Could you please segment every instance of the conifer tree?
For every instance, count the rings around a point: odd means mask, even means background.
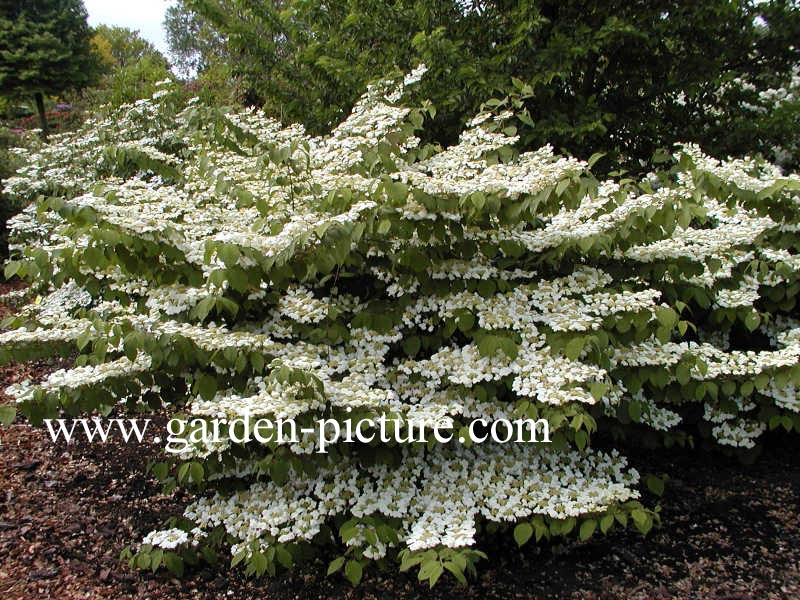
[[[87,22],[87,13],[82,0],[0,0],[0,93],[5,95],[18,94],[34,94],[41,122],[43,137],[47,136],[47,123],[43,97],[48,94],[60,94],[70,89],[80,89],[89,84],[97,72],[97,62],[90,45],[91,30]]]

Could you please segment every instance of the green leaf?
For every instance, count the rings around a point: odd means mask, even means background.
[[[218,254],[221,260],[225,263],[226,267],[232,267],[236,265],[241,254],[238,248],[232,244],[222,244],[218,249]]]
[[[20,269],[22,263],[18,261],[9,261],[6,265],[4,271],[5,279],[10,279],[15,276]]]
[[[746,328],[751,332],[758,328],[761,322],[761,318],[757,312],[753,311],[747,315],[744,321]]]
[[[761,372],[755,377],[753,381],[757,390],[761,391],[765,390],[769,387],[771,380],[770,376],[766,373]]]
[[[267,559],[265,555],[261,552],[254,552],[250,560],[250,567],[255,574],[259,576],[263,575],[267,570]]]
[[[680,320],[677,325],[680,335],[683,336],[685,335],[688,329],[689,324],[688,322],[684,320]]]
[[[518,348],[515,342],[511,338],[501,336],[499,339],[499,346],[503,353],[509,358],[513,360],[517,357],[518,353]]]
[[[527,522],[523,522],[516,525],[514,530],[513,535],[516,542],[520,547],[527,543],[532,536],[534,532],[533,528],[531,524]]]
[[[443,572],[444,568],[441,562],[436,558],[431,558],[424,561],[418,575],[419,581],[429,580],[431,589],[433,587]]]
[[[247,550],[245,549],[237,553],[232,559],[231,564],[231,569],[239,564],[245,559],[247,558]]]
[[[192,309],[191,314],[201,321],[205,320],[205,319],[216,304],[216,296],[209,296],[204,298]]]
[[[347,559],[343,555],[335,559],[330,563],[327,571],[327,575],[329,576],[335,573],[341,569]]]
[[[473,327],[475,323],[475,317],[470,313],[464,313],[459,316],[457,320],[457,324],[459,331],[464,332],[464,333],[470,331]]]
[[[417,336],[412,336],[405,339],[402,344],[403,350],[407,356],[413,357],[417,355],[421,348],[421,339]]]
[[[392,224],[390,220],[386,219],[379,222],[377,229],[377,233],[381,235],[388,234],[391,229]]]
[[[255,372],[259,373],[263,372],[265,365],[265,360],[263,355],[259,353],[252,353],[250,356],[250,362],[252,367]]]
[[[600,529],[603,534],[607,533],[612,526],[614,522],[614,516],[609,513],[605,513],[600,519],[599,523]]]
[[[549,529],[542,518],[539,516],[532,521],[535,531],[535,539],[538,543],[543,537],[547,537],[549,534]]]
[[[458,566],[454,561],[446,561],[444,564],[444,568],[454,575],[459,582],[460,583],[465,586],[468,584],[467,580],[464,574],[463,569]]]
[[[525,111],[521,112],[516,115],[519,120],[530,127],[534,127],[534,122],[530,116],[529,111],[528,113],[527,108]]]
[[[270,476],[276,484],[283,485],[288,480],[289,468],[289,462],[286,460],[275,460],[269,467]]]
[[[154,477],[160,481],[164,481],[166,479],[169,472],[169,465],[164,462],[159,462],[154,465],[152,471]]]
[[[679,316],[672,308],[659,306],[655,308],[656,317],[659,323],[665,328],[670,330],[674,328],[678,322]]]
[[[675,371],[675,376],[678,382],[682,385],[686,385],[690,381],[691,377],[691,372],[688,366],[684,364],[678,364]]]
[[[610,387],[608,384],[600,382],[592,382],[589,386],[591,394],[596,401],[600,402]]]
[[[579,532],[579,538],[581,541],[585,541],[589,539],[594,533],[597,527],[597,521],[593,519],[586,519],[581,525]]]
[[[17,411],[15,406],[4,405],[0,405],[0,423],[4,426],[8,426],[12,424],[15,420]]]
[[[628,516],[625,512],[619,511],[615,513],[614,517],[617,522],[620,523],[623,527],[627,527],[628,521]]]
[[[436,562],[429,576],[429,580],[430,588],[433,588],[443,573],[444,567],[442,563]]]
[[[583,350],[585,343],[585,337],[577,337],[570,340],[567,344],[564,351],[567,358],[571,360],[577,360],[580,356]]]
[[[293,564],[293,560],[292,556],[285,548],[281,546],[276,547],[276,556],[279,564],[288,570]]]
[[[218,388],[217,385],[217,379],[211,375],[203,374],[198,379],[196,383],[196,390],[203,399],[209,401],[215,397]]]
[[[659,497],[663,495],[665,486],[663,479],[651,474],[646,477],[646,484],[649,491],[655,495]]]
[[[642,404],[638,401],[630,401],[628,405],[628,413],[632,421],[637,422],[637,423],[641,421],[642,413]]]
[[[184,572],[184,565],[183,561],[176,553],[172,552],[167,552],[164,557],[164,563],[169,571],[174,575],[178,577],[182,577]]]
[[[636,509],[631,512],[631,516],[636,527],[642,534],[648,533],[652,526],[652,519],[648,513],[641,509]]]
[[[587,161],[588,168],[591,169],[597,161],[604,157],[606,153],[602,152],[598,152],[593,154],[592,154]]]
[[[163,550],[157,547],[151,554],[151,563],[150,568],[153,574],[155,573],[161,565],[163,556]]]
[[[353,585],[358,585],[363,577],[363,568],[360,562],[355,560],[348,560],[345,566],[345,575],[348,580]]]
[[[595,240],[594,236],[588,236],[590,237],[585,237],[577,239],[577,244],[583,253],[588,253],[594,244]]]
[[[414,552],[407,550],[400,553],[401,559],[400,571],[405,572],[414,567],[420,564],[424,559],[424,553]]]
[[[481,280],[478,284],[478,291],[481,296],[488,299],[494,295],[496,288],[494,281],[490,280]]]
[[[500,347],[497,337],[492,335],[485,335],[478,338],[477,344],[480,354],[485,357],[491,357],[496,354]]]
[[[190,465],[190,469],[189,473],[191,478],[193,482],[197,483],[203,481],[205,473],[204,469],[202,464],[198,462],[191,462]]]
[[[136,557],[135,562],[137,568],[144,570],[150,568],[151,560],[150,554],[145,552],[140,552]]]
[[[737,386],[735,381],[727,380],[721,384],[721,390],[725,396],[731,396],[735,394]]]
[[[236,267],[238,268],[228,268],[226,271],[227,278],[232,289],[242,293],[248,290],[250,285],[247,273],[243,269]]]
[[[188,478],[190,469],[191,467],[191,463],[185,463],[181,464],[177,471],[177,478],[179,482],[183,483]]]
[[[92,339],[93,338],[93,334],[91,330],[88,329],[79,335],[76,341],[76,345],[79,351],[83,351]]]

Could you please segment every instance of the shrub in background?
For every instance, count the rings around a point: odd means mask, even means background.
[[[269,114],[286,122],[303,122],[312,133],[330,132],[348,113],[368,81],[382,77],[393,68],[408,69],[423,61],[431,70],[417,97],[430,100],[438,111],[423,136],[446,145],[455,143],[465,124],[488,98],[512,97],[519,101],[519,145],[526,151],[548,144],[585,159],[597,151],[608,154],[597,166],[606,171],[618,168],[618,162],[638,172],[658,148],[670,148],[674,142],[694,142],[716,155],[768,153],[796,138],[795,130],[775,128],[752,135],[752,116],[738,101],[737,95],[719,93],[730,81],[741,77],[760,89],[778,88],[799,62],[800,10],[795,2],[779,1],[716,0],[703,2],[672,0],[652,3],[527,0],[521,2],[438,0],[426,2],[333,0],[322,4],[293,0],[277,3],[260,0],[183,0],[170,9],[172,27],[171,46],[176,56],[194,60],[194,64],[226,62],[251,104],[264,106]],[[179,35],[188,28],[197,36]]]
[[[16,170],[24,164],[26,151],[32,151],[42,146],[38,137],[19,129],[13,129],[0,125],[0,255],[4,259],[8,257],[8,239],[6,223],[10,218],[24,207],[23,201],[17,197],[12,197],[4,193],[2,189],[6,180],[15,174]]]

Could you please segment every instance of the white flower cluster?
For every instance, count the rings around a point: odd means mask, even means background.
[[[797,365],[800,358],[800,341],[794,339],[781,350],[747,351],[734,350],[725,351],[709,343],[686,342],[678,343],[662,343],[655,339],[651,339],[634,346],[617,349],[612,364],[630,367],[653,365],[675,365],[685,357],[699,358],[701,362],[695,365],[691,372],[692,377],[699,380],[733,377],[752,377],[768,370]]]
[[[734,218],[720,219],[716,227],[709,229],[702,229],[691,227],[685,229],[677,228],[671,237],[653,242],[634,246],[617,255],[640,262],[653,262],[658,260],[687,258],[703,264],[709,259],[728,255],[740,245],[751,245],[767,230],[776,227],[776,223],[769,218],[749,215],[743,211],[736,213]]]
[[[631,397],[640,402],[642,409],[642,413],[641,422],[659,431],[668,431],[677,425],[682,421],[682,417],[677,413],[664,407],[660,407],[652,399],[646,398],[641,390]]]
[[[791,103],[800,100],[800,68],[795,67],[786,85],[776,88],[768,88],[758,92],[759,100],[767,104],[771,104],[773,109],[782,107],[782,105]]]
[[[0,345],[7,347],[20,347],[56,343],[71,342],[77,340],[80,335],[93,325],[89,320],[64,320],[59,323],[59,328],[52,328],[38,327],[34,329],[16,329],[0,333]]]
[[[301,286],[295,286],[284,291],[278,304],[278,310],[280,314],[299,323],[318,323],[322,321],[327,317],[328,311],[328,303],[323,300],[315,298],[312,291]]]
[[[212,400],[195,399],[189,408],[192,415],[203,416],[219,419],[227,418],[229,420],[249,414],[255,416],[272,416],[276,419],[294,419],[300,414],[324,407],[321,394],[309,395],[307,390],[299,384],[283,384],[279,382],[262,378],[251,379],[250,385],[257,390],[253,395],[243,397],[229,390],[216,395]]]
[[[749,449],[755,447],[755,440],[766,430],[766,426],[763,422],[745,419],[737,419],[732,421],[726,420],[712,428],[712,433],[717,442],[724,445]]]
[[[725,308],[748,307],[752,306],[760,297],[758,289],[760,284],[756,278],[750,276],[742,279],[738,288],[734,289],[723,289],[718,290],[715,301],[717,306]]]
[[[30,318],[45,326],[60,326],[65,320],[69,320],[71,313],[77,309],[90,306],[93,298],[82,288],[73,281],[70,281],[43,297],[37,297],[29,304],[21,309],[20,314],[23,318]]]
[[[36,389],[40,389],[47,393],[59,393],[65,390],[73,390],[84,387],[90,387],[115,378],[128,378],[148,370],[151,363],[150,357],[140,353],[133,362],[126,357],[122,357],[112,361],[93,366],[76,367],[71,369],[61,369],[52,373],[37,385],[33,385],[27,380],[12,385],[6,388],[5,393],[19,403],[32,400]]]
[[[155,547],[171,550],[189,542],[189,535],[184,530],[176,528],[171,529],[155,531],[149,533],[142,539],[142,544],[148,544]]]
[[[256,541],[264,548],[272,544],[313,539],[327,517],[348,512],[359,518],[375,515],[401,518],[404,524],[399,538],[412,550],[439,546],[460,547],[475,544],[476,518],[480,516],[493,521],[512,522],[538,513],[559,519],[604,510],[613,503],[639,497],[631,487],[638,482],[638,473],[617,455],[543,452],[526,445],[513,445],[506,448],[494,446],[437,450],[433,453],[405,452],[402,463],[391,470],[384,465],[362,466],[341,458],[320,469],[316,476],[292,472],[286,484],[254,483],[244,491],[200,499],[187,508],[184,515],[204,529],[223,525],[227,533],[242,541],[231,549],[234,554]]]
[[[163,312],[165,315],[172,316],[186,312],[192,309],[197,303],[208,295],[208,291],[181,285],[170,285],[148,290],[147,295],[148,297],[145,306],[155,313]]]

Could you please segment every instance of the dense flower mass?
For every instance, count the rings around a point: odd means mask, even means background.
[[[800,322],[794,319],[800,280],[797,237],[800,179],[753,160],[716,161],[690,145],[676,150],[676,167],[643,180],[597,181],[584,161],[555,155],[550,147],[519,155],[503,114],[483,114],[471,121],[458,144],[446,149],[421,145],[415,134],[423,122],[423,112],[400,105],[403,89],[423,75],[421,68],[401,81],[373,84],[348,118],[327,137],[310,137],[298,126],[284,127],[255,111],[226,114],[192,102],[181,108],[167,89],[28,157],[28,165],[7,182],[6,193],[33,204],[11,222],[14,256],[6,271],[29,278],[33,299],[0,335],[0,358],[6,361],[78,350],[77,364],[38,382],[22,382],[6,390],[35,421],[65,412],[139,410],[165,405],[197,422],[254,416],[305,421],[392,417],[400,428],[447,427],[458,433],[451,443],[338,443],[332,453],[319,455],[311,433],[292,443],[240,444],[233,425],[212,445],[186,431],[186,449],[168,463],[178,482],[215,488],[188,506],[183,518],[145,537],[138,555],[150,567],[156,556],[170,568],[197,548],[226,548],[253,573],[271,572],[302,554],[297,545],[339,540],[346,557],[361,564],[393,554],[408,564],[429,564],[432,549],[464,571],[480,528],[514,525],[517,541],[569,533],[579,521],[581,536],[628,519],[645,531],[657,516],[636,501],[639,476],[618,453],[590,449],[590,436],[612,422],[671,438],[680,428],[712,436],[720,445],[748,450],[768,427],[800,428]],[[554,436],[551,443],[478,444],[465,425],[474,419],[546,419]]]

